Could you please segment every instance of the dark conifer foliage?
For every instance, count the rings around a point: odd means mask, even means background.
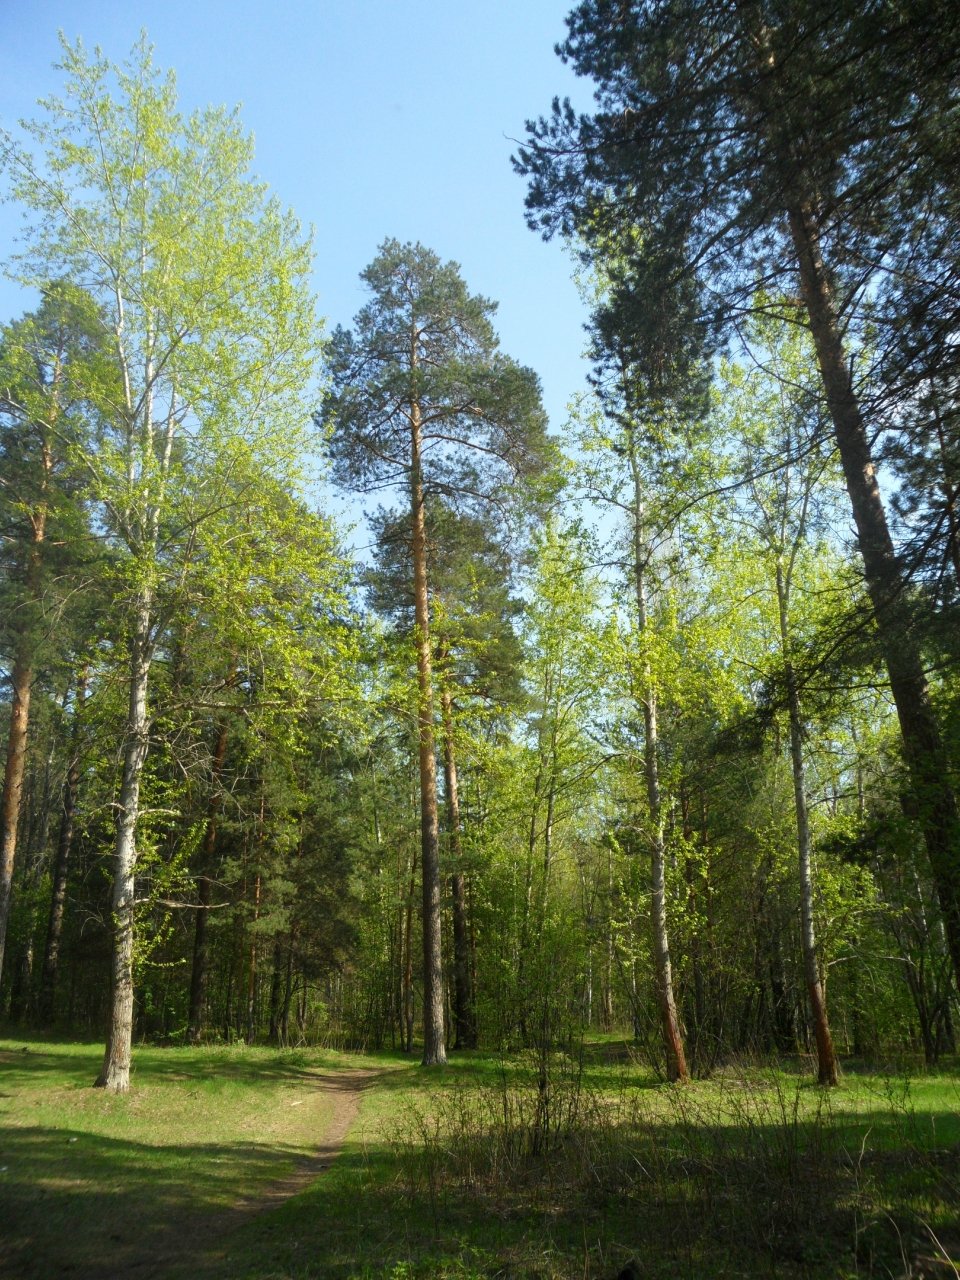
[[[578,117],[566,103],[555,102],[551,116],[532,124],[516,165],[531,180],[527,203],[530,224],[546,233],[576,234],[603,261],[612,253],[619,267],[619,307],[629,295],[640,318],[630,328],[650,333],[683,280],[696,282],[697,307],[686,310],[684,330],[706,348],[708,335],[719,322],[732,336],[762,286],[765,298],[801,298],[813,340],[902,733],[905,754],[947,925],[956,977],[960,983],[960,824],[940,728],[930,703],[919,634],[907,602],[910,582],[893,540],[877,479],[872,443],[886,423],[872,408],[869,370],[854,355],[876,315],[871,299],[881,282],[898,297],[904,282],[886,279],[904,242],[923,237],[924,204],[953,185],[946,155],[932,140],[930,121],[954,106],[959,30],[942,5],[780,3],[758,0],[732,6],[708,0],[654,0],[636,4],[589,0],[572,11],[561,56],[596,83],[596,112]],[[943,275],[945,239],[927,236]],[[917,285],[913,267],[905,283]]]
[[[492,514],[506,510],[509,491],[520,495],[519,481],[542,471],[551,458],[537,376],[500,353],[490,318],[496,304],[468,293],[456,263],[445,263],[422,246],[387,240],[362,276],[373,297],[357,315],[355,331],[336,330],[331,345],[331,385],[316,420],[331,426],[334,473],[341,481],[366,492],[403,483],[408,490],[410,509],[410,561],[417,651],[424,960],[424,1065],[445,1061],[440,895],[440,862],[435,749],[433,654],[430,633],[428,497],[441,496],[453,507]]]

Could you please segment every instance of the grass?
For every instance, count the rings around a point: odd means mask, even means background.
[[[839,1090],[824,1093],[797,1071],[737,1065],[685,1090],[658,1085],[624,1046],[592,1045],[582,1061],[554,1060],[547,1116],[532,1060],[459,1054],[444,1071],[423,1072],[397,1055],[284,1054],[243,1048],[139,1050],[132,1093],[118,1099],[90,1089],[100,1049],[94,1046],[0,1042],[1,1221],[17,1224],[0,1273],[36,1277],[60,1274],[122,1274],[149,1240],[180,1224],[196,1241],[190,1257],[151,1274],[228,1280],[494,1280],[611,1280],[632,1256],[650,1278],[775,1276],[799,1280],[960,1275],[960,1091],[960,1074],[889,1076],[850,1072]],[[364,1098],[359,1120],[340,1159],[307,1189],[261,1214],[230,1217],[228,1207],[282,1177],[323,1133],[325,1096],[310,1093],[311,1069],[359,1064],[388,1068]]]
[[[242,1046],[202,1049],[137,1049],[130,1093],[116,1096],[91,1087],[102,1053],[102,1045],[0,1040],[0,1219],[5,1225],[0,1274],[42,1278],[65,1271],[80,1275],[97,1265],[108,1275],[180,1226],[206,1221],[290,1174],[298,1162],[311,1153],[324,1129],[331,1100],[315,1086],[310,1069],[341,1067],[347,1059],[332,1052],[279,1052]]]

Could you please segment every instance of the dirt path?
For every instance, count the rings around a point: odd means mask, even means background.
[[[358,1069],[338,1072],[311,1071],[311,1088],[316,1090],[318,1098],[332,1103],[333,1108],[326,1121],[322,1140],[312,1153],[298,1164],[287,1177],[258,1190],[255,1194],[244,1198],[228,1212],[240,1221],[265,1211],[302,1190],[318,1177],[331,1165],[343,1148],[346,1136],[358,1112],[362,1094],[384,1071],[376,1069]]]
[[[109,1268],[110,1275],[118,1280],[162,1280],[182,1274],[202,1274],[205,1264],[215,1264],[228,1256],[232,1234],[243,1224],[305,1189],[331,1166],[343,1148],[348,1131],[356,1117],[364,1091],[386,1073],[380,1069],[359,1069],[339,1071],[310,1071],[304,1081],[303,1096],[288,1105],[305,1107],[304,1124],[309,1127],[309,1113],[316,1113],[322,1139],[309,1156],[299,1161],[285,1178],[257,1188],[228,1209],[214,1215],[186,1215],[168,1223],[163,1232],[144,1242],[136,1257],[130,1257]],[[105,1271],[97,1271],[101,1280]]]

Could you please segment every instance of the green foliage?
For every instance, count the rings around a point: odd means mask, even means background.
[[[335,477],[348,487],[399,485],[410,472],[410,405],[419,403],[425,489],[456,505],[479,510],[486,520],[504,504],[511,484],[523,476],[532,480],[552,459],[536,374],[500,353],[491,318],[497,304],[468,293],[456,263],[445,263],[421,245],[386,240],[362,277],[372,296],[355,319],[355,331],[339,329],[332,335],[328,358],[331,383],[315,419],[332,430],[331,447]]]

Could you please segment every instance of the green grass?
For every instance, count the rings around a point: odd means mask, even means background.
[[[73,1260],[72,1274],[120,1274],[167,1232],[189,1232],[192,1254],[155,1272],[142,1267],[128,1274],[239,1280],[522,1280],[612,1279],[631,1256],[651,1279],[774,1276],[800,1280],[957,1275],[948,1258],[960,1263],[960,1074],[891,1076],[848,1072],[840,1089],[825,1094],[798,1071],[738,1065],[683,1090],[659,1085],[622,1044],[591,1044],[581,1064],[560,1056],[552,1065],[556,1121],[545,1128],[538,1117],[535,1062],[458,1054],[445,1070],[425,1072],[398,1055],[295,1054],[242,1048],[137,1050],[133,1089],[123,1098],[90,1089],[100,1050],[97,1046],[0,1042],[1,1214],[16,1226],[5,1274],[55,1276]],[[231,1214],[228,1207],[281,1179],[323,1133],[325,1098],[311,1094],[311,1069],[360,1064],[384,1067],[339,1160],[304,1191],[256,1216]]]
[[[5,1229],[0,1274],[47,1277],[66,1267],[78,1274],[99,1259],[107,1275],[183,1224],[209,1220],[238,1202],[288,1175],[322,1136],[331,1103],[312,1081],[310,1067],[331,1069],[353,1060],[330,1052],[279,1052],[242,1046],[202,1049],[137,1049],[130,1093],[118,1096],[91,1087],[102,1055],[102,1045],[0,1041],[0,1210]]]

